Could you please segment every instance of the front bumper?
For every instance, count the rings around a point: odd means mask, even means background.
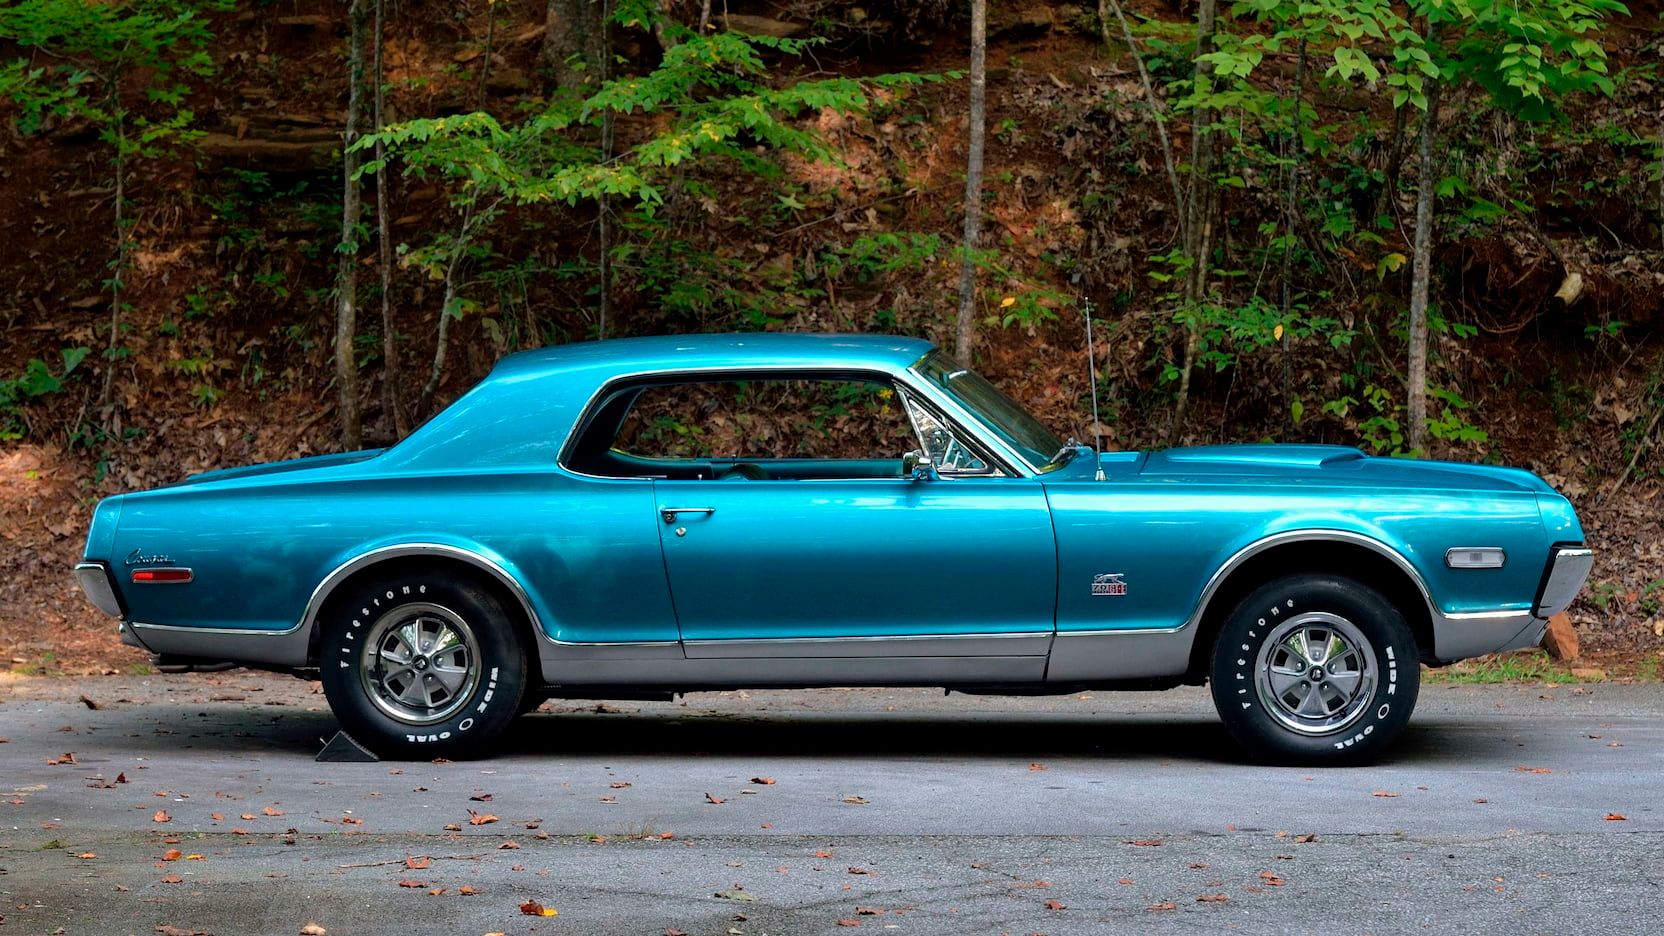
[[[1539,588],[1534,607],[1534,615],[1546,619],[1562,612],[1571,604],[1587,579],[1592,569],[1593,561],[1593,551],[1580,545],[1556,547],[1550,557]]]
[[[1564,611],[1577,596],[1592,569],[1593,551],[1581,545],[1555,546],[1551,551],[1530,610],[1443,614],[1435,613],[1433,618],[1435,649],[1434,657],[1442,664],[1472,657],[1538,646],[1545,635],[1548,619]]]

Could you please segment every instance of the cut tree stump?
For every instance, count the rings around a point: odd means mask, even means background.
[[[1580,650],[1578,636],[1574,627],[1567,614],[1563,612],[1553,616],[1549,621],[1543,644],[1550,656],[1559,661],[1578,660]]]

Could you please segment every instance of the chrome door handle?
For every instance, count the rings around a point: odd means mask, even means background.
[[[674,524],[678,515],[685,513],[692,513],[708,515],[714,514],[715,507],[663,507],[660,511],[662,519],[667,524]]]

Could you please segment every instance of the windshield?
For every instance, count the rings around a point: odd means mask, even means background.
[[[977,416],[980,421],[1034,466],[1048,465],[1063,446],[1063,442],[1047,428],[984,378],[959,364],[938,350],[929,355],[917,369],[920,374],[944,391],[963,407]]]

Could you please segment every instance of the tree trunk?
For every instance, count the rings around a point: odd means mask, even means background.
[[[604,191],[597,200],[597,214],[599,245],[598,274],[599,278],[598,339],[606,339],[611,311],[612,267],[611,263],[612,235],[609,197]],[[601,138],[602,163],[610,163],[613,157],[615,112],[609,107],[602,115]],[[604,49],[611,46],[610,0],[603,0],[602,43]],[[603,55],[598,78],[603,85],[610,77],[610,62]]]
[[[1408,424],[1407,439],[1410,450],[1420,453],[1424,447],[1427,417],[1426,408],[1428,327],[1427,323],[1430,277],[1433,203],[1437,174],[1432,160],[1437,128],[1437,113],[1440,84],[1434,79],[1427,82],[1427,108],[1422,120],[1419,148],[1418,189],[1413,249],[1413,270],[1409,318],[1408,403]]]
[[[1173,209],[1179,220],[1181,243],[1187,241],[1188,236],[1183,193],[1178,177],[1172,144],[1166,125],[1166,116],[1161,100],[1157,95],[1143,57],[1136,44],[1130,25],[1118,0],[1099,0],[1098,12],[1102,39],[1106,46],[1111,45],[1111,36],[1106,13],[1112,11],[1119,22],[1124,40],[1139,72],[1151,122],[1157,133],[1164,159],[1164,165],[1173,198]]]
[[[975,252],[980,226],[982,176],[984,156],[986,81],[986,22],[987,0],[972,0],[970,67],[969,150],[967,159],[962,268],[954,354],[963,365],[970,366],[975,323],[976,292],[975,287]]]
[[[401,438],[409,432],[408,421],[402,407],[397,378],[399,373],[397,339],[391,304],[394,253],[391,239],[389,197],[384,145],[378,141],[374,150],[378,166],[375,176],[377,194],[378,258],[381,286],[381,317],[383,337],[383,403],[395,438]],[[385,113],[383,65],[384,25],[384,0],[375,0],[374,57],[374,129],[378,134],[385,125]]]
[[[114,118],[116,134],[116,149],[114,159],[114,218],[116,249],[112,273],[109,279],[111,294],[109,336],[105,354],[105,366],[100,405],[107,429],[113,429],[113,380],[118,361],[117,352],[119,345],[123,278],[125,274],[128,239],[124,212],[126,157],[125,115],[119,104],[119,77],[111,81],[110,96],[110,112]]]
[[[361,190],[355,173],[359,163],[358,155],[350,149],[359,136],[365,66],[365,50],[370,0],[353,0],[350,9],[349,92],[343,151],[344,182],[341,242],[338,249],[337,302],[335,340],[335,358],[339,416],[344,448],[349,451],[361,448],[361,425],[354,343],[356,323],[358,229],[361,218]]]
[[[1299,166],[1303,148],[1300,128],[1304,78],[1307,64],[1307,40],[1301,37],[1294,83],[1292,128],[1284,155],[1285,191],[1282,233],[1284,241],[1281,262],[1281,300],[1280,317],[1282,324],[1281,351],[1282,391],[1286,431],[1293,432],[1292,352],[1292,263],[1295,238],[1296,197]]]
[[[1394,111],[1388,160],[1384,171],[1383,186],[1375,208],[1375,216],[1385,215],[1396,201],[1398,186],[1404,151],[1405,107],[1397,107]]]
[[[586,83],[594,85],[592,78],[602,66],[605,48],[602,42],[602,9],[600,0],[548,0],[546,11],[546,31],[541,53],[544,63],[552,70],[558,87],[582,92]]]
[[[1217,194],[1213,179],[1214,166],[1213,113],[1211,107],[1203,105],[1192,109],[1192,177],[1186,213],[1184,254],[1191,264],[1182,293],[1186,332],[1180,381],[1173,418],[1166,438],[1170,445],[1178,438],[1188,410],[1192,375],[1199,349],[1202,324],[1199,319],[1206,296]],[[1196,86],[1203,91],[1211,91],[1212,64],[1200,59],[1211,50],[1217,15],[1217,0],[1201,0],[1198,10],[1195,75]]]

